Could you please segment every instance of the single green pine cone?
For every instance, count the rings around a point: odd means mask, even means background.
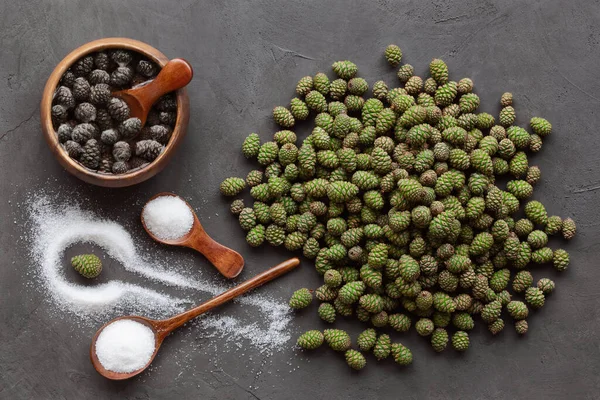
[[[293,131],[287,130],[282,130],[277,132],[274,135],[274,140],[277,144],[282,145],[288,143],[296,144],[297,137],[296,135]]]
[[[96,255],[92,254],[85,254],[81,255],[75,256],[71,258],[71,263],[74,269],[82,276],[90,279],[99,276],[102,271],[102,263],[100,259]]]
[[[551,133],[552,129],[552,124],[545,119],[537,117],[533,117],[530,121],[530,125],[534,133],[543,138],[547,136]]]
[[[404,82],[408,81],[408,79],[414,75],[414,68],[412,65],[408,64],[403,64],[399,69],[397,73],[397,75],[400,81],[404,83]],[[389,100],[389,95],[388,97],[388,102]]]
[[[529,219],[523,218],[518,220],[515,224],[514,231],[520,238],[526,238],[534,229],[534,224]]]
[[[506,288],[510,280],[510,271],[507,269],[502,269],[495,272],[489,280],[489,284],[490,288],[496,292],[500,292]]]
[[[467,332],[461,331],[457,331],[452,337],[452,345],[455,350],[460,351],[465,351],[468,349],[469,345],[469,337]]]
[[[313,110],[319,113],[323,113],[327,111],[327,102],[324,96],[319,92],[315,90],[311,90],[305,97],[305,101],[309,109]]]
[[[253,247],[258,247],[264,242],[265,238],[265,228],[264,226],[259,224],[254,227],[247,233],[246,240],[249,245]]]
[[[446,64],[443,60],[439,59],[433,59],[430,64],[429,69],[430,67],[430,73],[433,79],[440,85],[445,85],[448,81],[448,68]]]
[[[356,74],[358,70],[357,65],[347,60],[345,61],[338,61],[332,64],[332,68],[334,72],[341,78],[347,80],[353,78]]]
[[[263,177],[264,175],[262,171],[256,170],[251,170],[246,177],[246,182],[245,182],[249,187],[253,187],[258,185],[262,183]]]
[[[279,150],[277,143],[273,142],[265,142],[260,148],[257,157],[259,164],[265,166],[270,164],[274,162],[278,158]]]
[[[337,203],[343,203],[351,199],[358,194],[359,188],[355,185],[349,182],[340,181],[336,182],[333,182],[326,187],[326,193],[330,201]]]
[[[335,100],[342,100],[345,96],[348,88],[347,83],[344,79],[337,79],[333,81],[332,81],[330,85],[330,97]]]
[[[455,311],[455,305],[452,299],[448,294],[441,292],[436,292],[433,296],[433,307],[437,310],[441,312],[448,312],[450,313]]]
[[[504,328],[505,324],[503,320],[499,318],[487,326],[489,330],[492,335],[496,335],[501,332]]]
[[[467,331],[474,329],[474,321],[471,315],[466,312],[462,312],[453,314],[452,320],[453,324],[456,328],[460,330]]]
[[[245,187],[245,183],[243,179],[235,177],[231,177],[226,179],[221,183],[220,188],[220,192],[225,196],[235,196],[239,194]]]
[[[527,203],[525,206],[524,210],[527,217],[529,219],[536,224],[544,225],[547,223],[548,219],[547,213],[545,208],[541,202],[533,200]],[[564,228],[564,220],[563,222],[563,230]]]
[[[526,320],[524,319],[515,322],[515,329],[517,333],[517,334],[522,335],[526,334],[528,330],[528,324]]]
[[[310,305],[312,301],[313,297],[311,291],[305,287],[294,292],[289,301],[289,306],[293,309],[301,309],[306,307]]]
[[[413,95],[413,96],[417,95],[422,91],[423,87],[423,79],[417,76],[412,76],[406,81],[405,86],[404,88],[409,95]],[[432,102],[431,106],[435,105],[433,101]]]
[[[567,218],[563,220],[562,225],[562,234],[564,238],[568,240],[572,239],[575,235],[576,231],[576,225],[574,221],[570,218]]]
[[[512,93],[508,92],[506,92],[502,94],[500,104],[501,102],[501,106],[504,107],[511,106],[513,103],[513,97]]]
[[[535,309],[540,308],[544,305],[545,301],[545,297],[543,291],[536,287],[531,287],[526,290],[525,295],[525,300],[531,307]]]
[[[232,202],[230,206],[230,211],[235,215],[239,215],[244,208],[244,204],[243,200],[239,199],[237,199]]]
[[[523,292],[527,288],[531,286],[533,282],[533,277],[529,271],[520,271],[515,274],[513,279],[512,286],[513,290],[517,293]]]
[[[327,270],[324,275],[324,282],[327,286],[332,287],[338,287],[341,285],[342,281],[342,277],[339,271],[333,269]]]
[[[327,329],[323,331],[324,338],[327,343],[333,350],[338,351],[345,351],[349,349],[351,345],[351,341],[350,337],[347,332],[337,329]]]
[[[543,247],[547,244],[548,240],[547,234],[540,230],[535,230],[528,234],[527,240],[530,245],[532,249],[539,249]]]
[[[436,328],[432,334],[431,339],[431,344],[435,352],[441,352],[445,350],[447,346],[449,339],[447,331],[443,328]]]
[[[395,44],[391,44],[386,47],[385,52],[385,57],[388,63],[393,67],[395,67],[399,65],[401,61],[402,57],[402,52],[400,48],[396,45]]]
[[[522,320],[527,318],[528,314],[528,309],[524,302],[518,301],[510,301],[506,307],[506,308],[509,314],[516,320]]]
[[[312,90],[313,86],[313,78],[309,76],[304,76],[306,77],[301,78],[298,83],[296,87],[296,93],[301,96],[305,96],[307,94]]]
[[[321,93],[324,97],[325,96],[329,93],[330,87],[330,83],[329,79],[325,73],[320,72],[315,75],[313,79],[313,85],[314,89]]]
[[[413,356],[411,351],[405,346],[400,343],[392,343],[391,346],[391,353],[393,358],[396,363],[403,366],[410,365],[413,360]]]
[[[432,320],[427,318],[421,318],[416,322],[415,327],[416,330],[419,335],[425,337],[431,335],[434,330],[434,324]]]
[[[365,101],[365,102],[362,108],[362,121],[365,126],[375,126],[376,121],[379,114],[384,108],[383,104],[380,100],[376,99],[369,99]]]
[[[349,80],[347,85],[349,93],[354,95],[361,96],[368,91],[369,87],[367,82],[365,79],[356,77]]]
[[[285,230],[283,227],[272,224],[267,227],[265,234],[265,240],[273,246],[279,246],[283,244],[285,240]]]
[[[290,110],[291,114],[295,120],[304,120],[308,117],[309,113],[309,109],[305,102],[297,98],[293,98],[290,103]]]
[[[454,100],[457,94],[457,86],[456,82],[451,81],[438,87],[434,97],[437,105],[440,107],[445,107],[451,104]]]
[[[540,289],[541,290],[543,294],[547,295],[551,293],[555,288],[555,283],[551,280],[547,278],[542,278],[538,281],[537,285],[538,289]]]
[[[345,358],[347,363],[352,369],[356,370],[360,370],[366,366],[366,360],[363,354],[358,351],[352,349],[348,349],[345,354]]]
[[[273,118],[276,123],[281,126],[285,128],[290,128],[294,126],[295,122],[294,116],[292,114],[286,107],[278,106],[273,109]]]
[[[329,303],[321,303],[318,309],[318,314],[320,318],[324,321],[329,323],[333,323],[335,321],[336,315],[335,308]]]
[[[374,294],[365,294],[360,297],[359,301],[359,305],[370,313],[375,314],[381,312],[383,309],[383,300],[380,295]]]
[[[569,255],[565,250],[561,249],[558,249],[554,251],[553,260],[553,262],[555,269],[561,272],[567,269],[567,268],[569,264]]]
[[[352,304],[358,301],[361,296],[365,290],[365,284],[361,281],[352,281],[354,282],[349,282],[340,288],[338,297],[341,302],[345,304]]]
[[[240,212],[239,217],[240,226],[245,230],[249,230],[253,228],[256,224],[257,223],[255,214],[252,208],[245,208]]]
[[[385,311],[381,311],[371,316],[371,323],[376,327],[380,328],[385,327],[388,323],[389,317],[387,312]]]
[[[513,107],[511,106],[507,106],[501,109],[499,116],[499,122],[503,127],[507,127],[512,125],[515,121],[515,111]]]
[[[530,197],[533,193],[533,188],[530,183],[524,180],[512,180],[507,183],[507,190],[512,194],[518,199],[522,200]]]
[[[488,324],[493,322],[500,317],[502,306],[501,301],[495,300],[484,306],[481,315],[482,319]]]
[[[411,326],[411,318],[404,314],[393,314],[389,315],[388,322],[389,326],[390,326],[395,330],[399,332],[405,332],[409,330]]]
[[[544,229],[545,233],[549,235],[553,235],[559,233],[560,231],[561,233],[563,221],[562,223],[562,218],[558,216],[552,216],[548,217],[547,223]]]
[[[311,330],[306,332],[299,337],[297,341],[297,345],[304,349],[309,350],[313,350],[319,347],[323,344],[324,338],[324,334],[317,330]]]
[[[336,288],[332,288],[325,285],[321,286],[315,290],[315,297],[320,301],[330,301],[335,300],[338,294],[338,290]]]
[[[357,342],[358,347],[362,351],[370,351],[374,347],[377,340],[377,334],[374,328],[369,328],[364,331],[358,335]]]
[[[373,353],[377,360],[381,360],[387,358],[391,351],[391,340],[388,334],[381,334],[377,339],[375,345],[373,349]]]
[[[389,90],[387,84],[383,81],[378,81],[373,84],[372,92],[374,98],[381,100],[385,99],[387,95]]]

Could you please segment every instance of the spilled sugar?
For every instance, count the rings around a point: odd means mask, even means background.
[[[118,223],[100,218],[76,204],[70,199],[68,203],[59,201],[55,196],[40,194],[32,196],[27,208],[30,228],[29,237],[32,261],[36,268],[35,275],[53,303],[63,312],[72,314],[84,321],[95,319],[107,320],[112,317],[128,313],[145,315],[155,318],[167,317],[191,307],[198,301],[185,296],[175,297],[143,285],[114,280],[104,283],[88,286],[80,285],[67,280],[64,273],[63,254],[68,247],[76,243],[91,243],[100,246],[108,256],[119,262],[124,269],[154,282],[178,289],[189,289],[216,295],[228,289],[224,286],[203,281],[177,271],[173,263],[161,263],[155,260],[145,259],[139,252],[130,234]],[[254,321],[248,321],[216,312],[202,317],[193,324],[199,335],[210,333],[228,341],[244,341],[263,352],[270,352],[283,346],[290,338],[288,326],[292,316],[286,303],[260,294],[250,294],[235,300],[239,304],[256,308],[258,318]]]
[[[178,239],[186,235],[192,227],[194,220],[194,216],[186,202],[177,196],[165,195],[156,198],[150,201],[144,208],[142,214],[143,219],[146,226],[157,238],[164,240],[171,240]]]

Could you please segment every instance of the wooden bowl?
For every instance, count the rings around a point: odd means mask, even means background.
[[[52,123],[51,110],[54,93],[62,76],[72,64],[82,57],[90,53],[108,49],[124,49],[138,52],[156,63],[162,68],[169,60],[165,55],[156,49],[142,42],[126,38],[106,38],[84,44],[67,55],[57,66],[51,74],[45,86],[40,107],[42,129],[45,139],[54,155],[62,166],[69,172],[85,182],[104,187],[126,187],[142,182],[152,177],[162,170],[170,160],[186,134],[189,118],[189,99],[185,87],[176,91],[177,109],[177,119],[170,139],[164,150],[155,160],[145,167],[123,174],[115,175],[96,172],[88,169],[70,157],[60,144]]]

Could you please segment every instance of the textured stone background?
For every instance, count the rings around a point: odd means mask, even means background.
[[[598,296],[600,237],[598,158],[600,31],[600,3],[596,1],[405,1],[274,1],[202,2],[195,0],[0,1],[0,190],[2,197],[0,204],[0,399],[198,398],[217,399],[389,398],[478,399],[487,398],[598,399],[600,366]],[[269,115],[273,105],[287,104],[300,77],[329,69],[332,60],[353,59],[370,83],[381,77],[394,84],[395,76],[381,55],[388,43],[399,43],[407,61],[423,76],[432,57],[445,58],[455,79],[471,76],[482,99],[482,111],[497,113],[500,94],[507,90],[514,92],[519,124],[534,115],[549,117],[555,130],[533,162],[542,167],[543,179],[536,190],[535,198],[544,199],[551,214],[572,215],[578,223],[579,235],[566,248],[571,252],[572,268],[559,277],[552,271],[535,271],[536,276],[557,277],[557,289],[544,308],[530,318],[530,334],[518,339],[510,327],[495,340],[480,326],[472,336],[472,348],[465,354],[434,354],[427,343],[413,334],[399,338],[412,349],[416,360],[411,368],[399,369],[390,361],[378,364],[369,356],[369,367],[360,373],[350,371],[339,356],[327,350],[295,359],[292,348],[266,358],[251,348],[241,352],[228,348],[222,340],[202,339],[192,330],[169,339],[151,372],[129,382],[112,383],[93,372],[87,353],[93,327],[82,327],[69,317],[61,318],[31,285],[22,205],[40,186],[95,199],[90,204],[105,216],[130,222],[132,231],[144,245],[151,245],[136,222],[140,203],[156,192],[170,190],[185,196],[195,206],[208,232],[244,253],[248,265],[242,277],[248,277],[288,257],[284,252],[267,248],[251,251],[216,188],[222,179],[233,174],[244,174],[252,167],[237,151],[245,135],[254,130],[266,141],[276,129]],[[45,81],[56,64],[69,52],[86,41],[109,36],[125,36],[145,41],[172,57],[186,57],[195,68],[195,77],[189,88],[192,115],[188,135],[175,160],[158,177],[132,188],[113,191],[89,186],[66,174],[52,157],[41,137],[38,105]],[[301,269],[260,290],[285,299],[294,288],[319,281],[307,261]],[[294,319],[292,335],[321,324],[311,310]],[[174,253],[210,275],[208,262],[185,251]],[[249,311],[233,307],[223,309],[232,315]]]

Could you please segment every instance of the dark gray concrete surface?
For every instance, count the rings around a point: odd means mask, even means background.
[[[591,399],[600,398],[600,356],[598,303],[600,274],[599,160],[600,52],[600,3],[596,1],[388,1],[254,1],[220,2],[148,0],[12,1],[0,1],[0,321],[0,399],[204,398],[209,399],[385,399],[390,398],[423,399]],[[465,354],[436,354],[414,334],[399,338],[413,350],[415,363],[402,370],[389,361],[378,363],[370,356],[368,368],[359,373],[348,370],[340,356],[327,350],[295,358],[292,347],[266,358],[251,348],[234,351],[221,339],[201,339],[190,329],[169,339],[152,371],[128,382],[112,383],[94,373],[88,358],[89,339],[94,330],[65,315],[62,319],[31,282],[23,206],[36,188],[45,187],[94,199],[89,204],[104,216],[129,222],[133,234],[152,251],[165,252],[164,248],[152,246],[137,223],[140,202],[157,192],[168,190],[184,195],[195,206],[208,233],[242,251],[248,263],[242,277],[249,277],[288,257],[284,251],[267,248],[251,251],[216,187],[226,176],[246,173],[252,166],[239,154],[239,145],[249,132],[256,131],[266,141],[276,129],[269,116],[273,105],[287,104],[300,77],[329,69],[333,60],[352,59],[360,66],[360,75],[372,82],[383,77],[392,85],[396,77],[381,55],[388,43],[399,43],[408,62],[423,76],[432,57],[445,58],[454,78],[473,77],[484,111],[497,113],[499,96],[506,90],[514,92],[519,123],[526,123],[531,116],[543,115],[552,121],[555,131],[532,162],[541,166],[544,176],[534,195],[546,203],[550,213],[575,217],[580,233],[567,247],[571,254],[571,269],[560,276],[551,271],[535,271],[536,278],[546,275],[556,278],[557,290],[530,319],[530,334],[518,339],[510,327],[494,340],[481,326],[473,333],[471,349]],[[109,36],[125,36],[145,41],[172,57],[186,57],[195,68],[195,78],[190,85],[191,115],[188,137],[172,163],[160,175],[136,187],[114,190],[92,187],[67,174],[53,158],[42,138],[39,121],[39,103],[43,85],[55,65],[71,50],[87,41]],[[301,269],[260,290],[285,299],[294,288],[319,282],[308,261]],[[305,329],[322,326],[314,312],[301,313],[290,327],[294,338]],[[195,267],[212,273],[206,260],[184,251],[174,253]],[[224,310],[234,315],[241,311],[233,305]],[[356,335],[360,328],[341,322]],[[189,343],[204,345],[202,352]],[[177,362],[185,354],[186,363]]]

